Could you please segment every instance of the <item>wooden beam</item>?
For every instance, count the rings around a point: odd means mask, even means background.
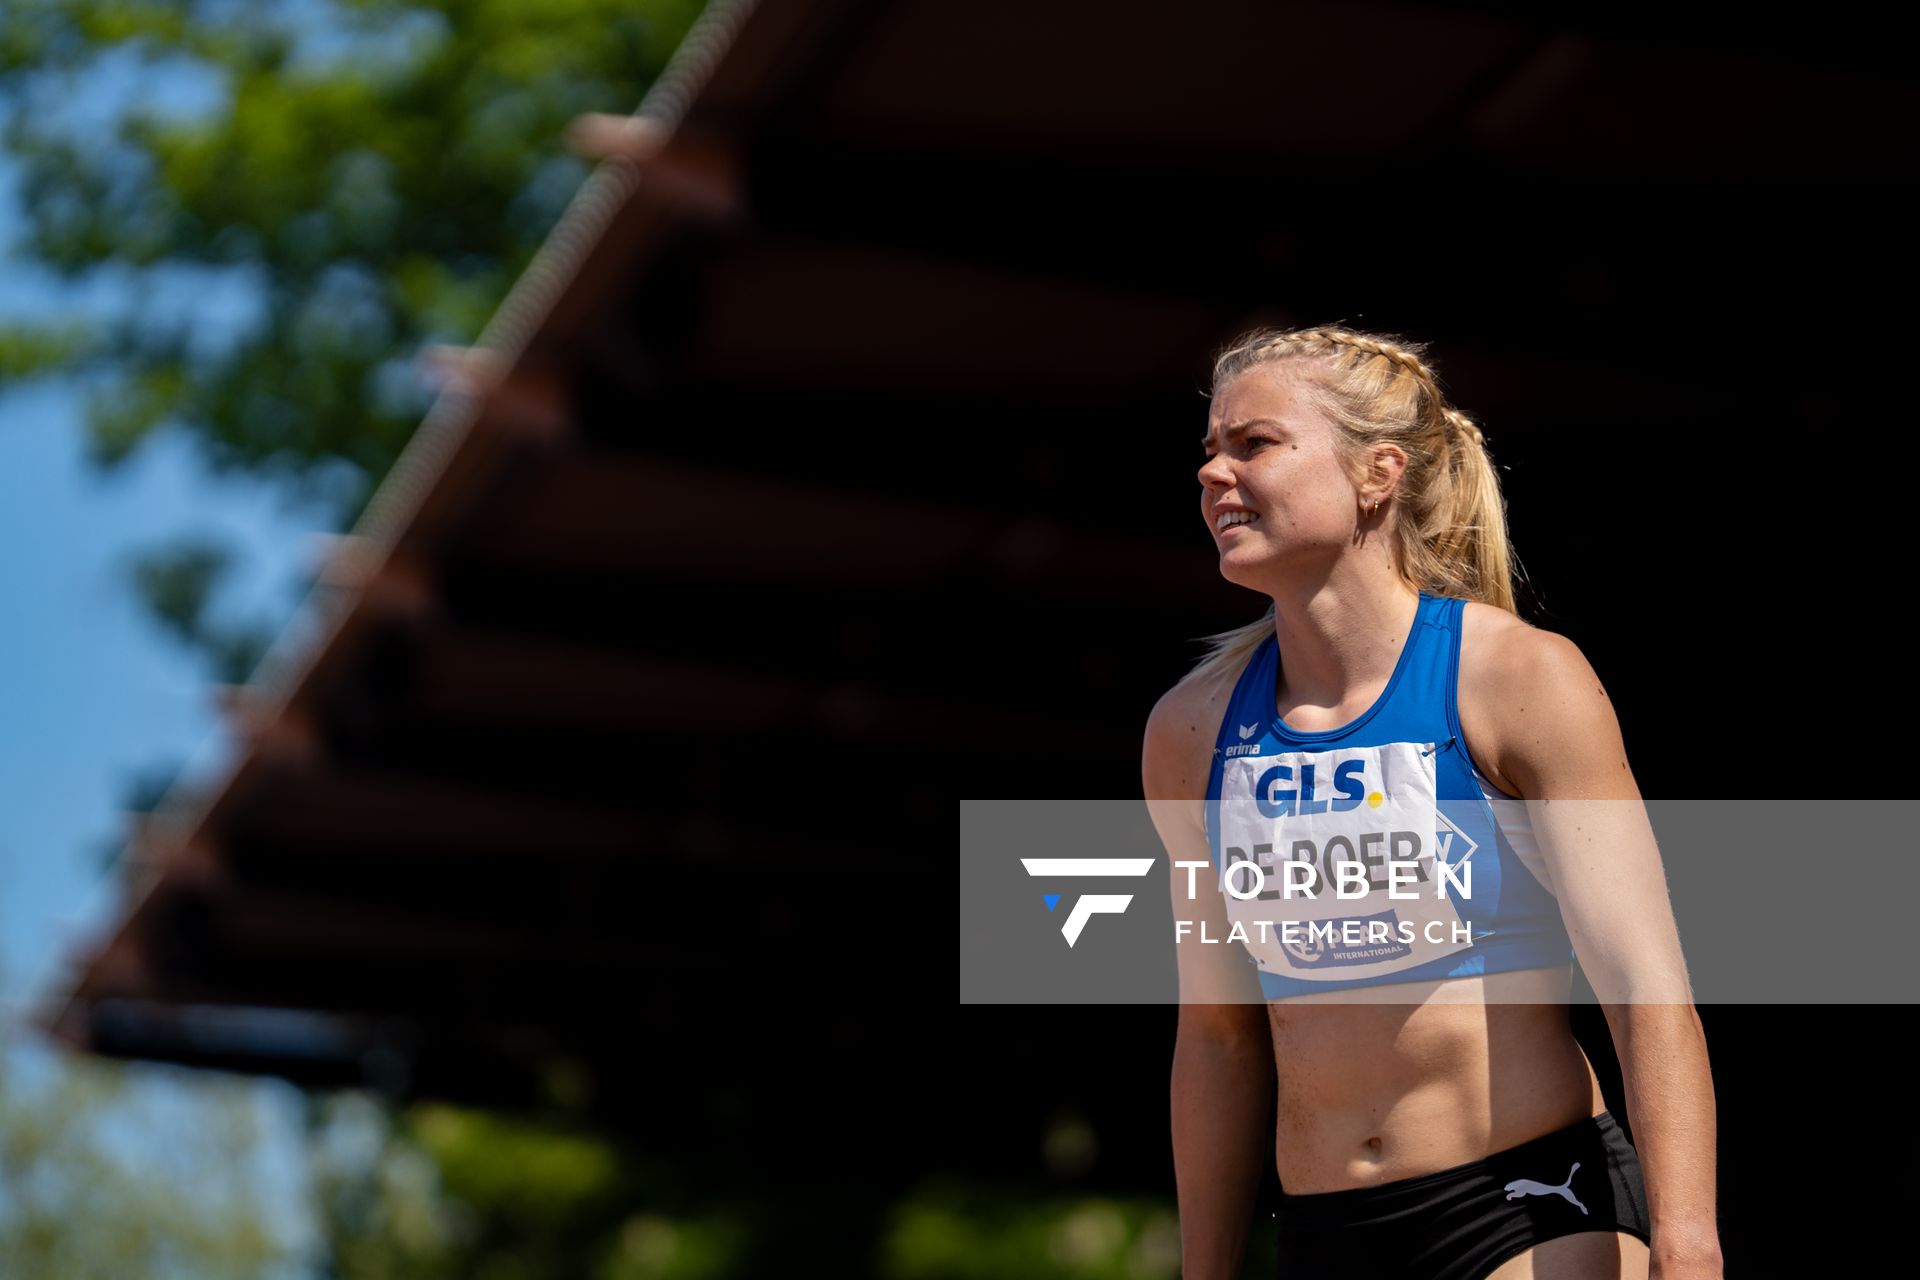
[[[713,135],[683,128],[671,129],[661,121],[638,116],[588,112],[574,119],[566,130],[567,143],[579,153],[593,159],[632,166],[642,187],[655,189],[676,202],[717,218],[735,219],[743,214],[742,166],[736,145]]]

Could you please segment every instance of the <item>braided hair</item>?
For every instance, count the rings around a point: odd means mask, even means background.
[[[1299,381],[1310,402],[1334,425],[1335,448],[1353,475],[1360,475],[1369,445],[1392,442],[1404,451],[1409,462],[1385,506],[1385,535],[1402,576],[1419,590],[1484,602],[1515,613],[1512,558],[1498,478],[1479,424],[1448,402],[1422,342],[1336,325],[1284,330],[1263,327],[1243,334],[1219,349],[1214,359],[1212,392],[1216,395],[1231,379],[1255,366],[1283,362],[1303,375]],[[1202,639],[1208,648],[1192,675],[1216,678],[1237,672],[1274,625],[1272,604],[1259,620]]]

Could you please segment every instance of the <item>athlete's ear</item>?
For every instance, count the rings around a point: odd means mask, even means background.
[[[1367,506],[1376,501],[1382,501],[1398,491],[1400,481],[1409,461],[1406,453],[1397,445],[1387,442],[1379,442],[1370,446],[1364,459],[1365,471],[1359,487],[1362,507]]]

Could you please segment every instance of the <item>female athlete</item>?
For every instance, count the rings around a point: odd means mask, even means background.
[[[1478,425],[1446,401],[1420,343],[1344,327],[1253,331],[1218,352],[1200,470],[1201,508],[1226,578],[1272,600],[1261,619],[1213,638],[1207,657],[1155,704],[1145,732],[1142,785],[1172,866],[1181,1001],[1171,1083],[1172,1132],[1185,1280],[1239,1275],[1273,1105],[1279,1265],[1284,1280],[1721,1277],[1715,1202],[1715,1109],[1704,1036],[1692,1001],[1657,848],[1607,695],[1578,646],[1515,615],[1502,494]],[[1576,957],[1602,1003],[1621,1062],[1633,1144],[1612,1115],[1567,1019]]]

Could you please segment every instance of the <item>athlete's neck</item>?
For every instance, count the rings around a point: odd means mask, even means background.
[[[1420,605],[1417,591],[1404,583],[1393,581],[1339,586],[1328,581],[1298,594],[1274,596],[1275,626],[1280,666],[1276,682],[1281,705],[1332,709],[1342,707],[1361,690],[1378,690],[1392,676]]]

